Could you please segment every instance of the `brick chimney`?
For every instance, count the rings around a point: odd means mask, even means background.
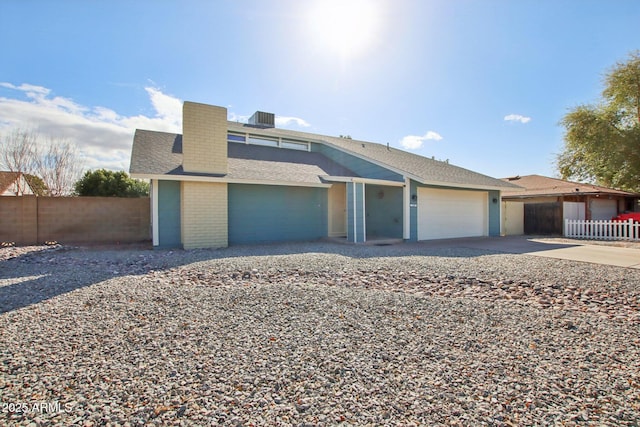
[[[227,108],[185,101],[183,105],[183,139],[182,143],[183,155],[183,168],[185,172],[212,174],[228,174],[227,151]]]

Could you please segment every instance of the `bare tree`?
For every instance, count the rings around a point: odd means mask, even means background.
[[[61,196],[71,194],[75,183],[80,177],[83,169],[76,147],[67,140],[50,136],[45,142],[34,130],[15,129],[4,138],[4,143],[0,150],[0,159],[3,167],[11,171],[39,176],[45,183],[51,196]]]
[[[37,135],[34,131],[17,128],[6,134],[2,140],[3,143],[0,149],[0,167],[11,172],[17,172],[25,174],[35,174],[37,161]],[[17,191],[19,195],[25,190],[22,187],[22,180],[17,180]]]
[[[50,137],[37,157],[37,171],[47,186],[51,196],[59,196],[68,195],[73,192],[75,182],[80,178],[83,169],[79,161],[79,157],[75,146],[66,140],[51,138]]]

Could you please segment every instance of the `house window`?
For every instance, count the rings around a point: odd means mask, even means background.
[[[282,139],[280,147],[283,148],[297,150],[305,151],[309,151],[309,144],[305,142],[286,140]]]
[[[254,135],[250,135],[248,141],[249,144],[252,144],[265,146],[278,147],[278,140],[264,137],[259,137]]]
[[[227,138],[228,142],[240,143],[282,148],[303,151],[310,151],[310,143],[306,141],[302,141],[289,139],[284,139],[259,135],[249,135],[242,133],[229,131],[227,134]]]
[[[228,142],[235,142],[244,143],[246,142],[246,138],[244,134],[237,134],[229,132],[228,135]]]

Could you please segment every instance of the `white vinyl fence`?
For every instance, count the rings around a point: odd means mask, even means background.
[[[635,223],[630,219],[626,221],[596,220],[574,220],[566,219],[564,233],[565,237],[586,239],[603,240],[627,240],[640,241],[640,223]]]

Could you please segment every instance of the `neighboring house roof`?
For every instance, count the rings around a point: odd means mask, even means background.
[[[20,176],[20,172],[12,172],[0,171],[0,194],[4,194],[7,189],[15,183]]]
[[[33,192],[28,181],[24,177],[24,175],[20,172],[0,171],[0,195],[4,195],[10,190],[11,190],[9,195],[15,195],[16,182],[21,180],[22,190],[22,194],[33,194]]]
[[[238,143],[228,143],[228,172],[224,177],[232,181],[259,181],[263,183],[284,181],[301,184],[323,184],[322,176],[346,176],[357,177],[353,172],[319,153],[293,150]],[[186,173],[182,168],[182,135],[142,130],[137,130],[134,138],[136,142],[133,147],[130,172],[135,173],[155,175],[203,175],[199,174]],[[207,175],[220,177],[223,175]]]
[[[450,164],[377,143],[275,128],[263,128],[236,122],[228,122],[228,130],[267,136],[302,139],[308,141],[328,145],[411,178],[423,184],[460,187],[504,190],[518,187],[509,182],[497,179]],[[230,143],[227,179],[286,181],[296,183],[321,183],[321,176],[339,176],[354,177],[358,175],[318,153]],[[152,175],[203,175],[183,172],[182,166],[182,136],[178,134],[143,130],[137,130],[134,137],[130,170],[131,174]]]
[[[596,194],[602,194],[632,197],[637,197],[637,194],[595,185],[579,183],[538,175],[529,175],[507,178],[503,178],[503,181],[515,184],[523,188],[517,189],[505,189],[501,195],[506,198],[512,197],[519,198],[549,196]]]

